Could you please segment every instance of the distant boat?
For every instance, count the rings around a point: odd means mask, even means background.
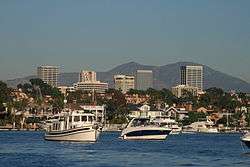
[[[62,141],[70,141],[89,142],[95,142],[97,139],[99,135],[100,131],[95,121],[95,117],[94,114],[88,113],[84,113],[84,111],[82,110],[77,110],[75,111],[68,112],[66,113],[62,113],[58,115],[53,119],[46,121],[46,127],[45,140]]]
[[[207,118],[207,120],[205,121],[201,121],[195,122],[187,126],[183,127],[183,132],[185,133],[189,133],[189,132],[193,133],[197,132],[202,133],[219,133],[218,128],[213,125],[215,125],[213,121],[212,121]]]
[[[246,134],[241,137],[241,140],[244,144],[245,142],[245,144],[249,149],[250,147],[250,132],[247,132]]]
[[[171,130],[170,134],[177,134],[181,133],[182,129],[182,127],[178,125],[178,121],[177,123],[174,119],[169,118],[171,117],[163,116],[159,116],[152,120],[152,122],[159,124],[159,126],[163,127],[167,127],[171,129],[172,131]]]
[[[133,118],[129,123],[125,129],[123,130],[121,134],[121,138],[125,140],[165,140],[171,131],[171,129],[166,127],[160,127],[152,124],[152,123],[149,118]]]

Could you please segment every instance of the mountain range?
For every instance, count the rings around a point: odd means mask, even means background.
[[[162,66],[156,66],[144,65],[134,62],[130,62],[125,64],[120,65],[108,71],[104,72],[97,72],[97,79],[104,82],[108,82],[110,87],[114,87],[113,79],[113,75],[118,74],[135,75],[136,70],[144,69],[145,70],[152,70],[154,77],[154,89],[170,88],[180,83],[180,66],[187,65],[202,65],[197,63],[189,62],[179,62]],[[212,87],[216,87],[221,88],[227,91],[232,90],[247,92],[250,93],[250,83],[238,78],[215,70],[203,64],[204,78],[204,88],[206,89]],[[59,77],[59,81],[60,85],[70,86],[74,83],[78,81],[79,75],[77,71],[72,73],[61,73]],[[28,82],[30,78],[34,78],[37,76],[27,76],[29,77],[15,79],[6,81],[9,86],[14,87],[21,82],[22,84]]]

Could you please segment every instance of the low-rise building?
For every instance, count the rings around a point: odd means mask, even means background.
[[[104,120],[105,118],[104,117],[105,113],[106,109],[105,111],[105,107],[104,105],[100,106],[94,105],[82,105],[84,106],[79,106],[85,111],[83,112],[90,113],[91,113],[95,115],[97,123],[98,122],[102,122],[103,124],[105,120]]]
[[[171,90],[174,95],[179,98],[183,96],[183,94],[184,96],[186,92],[188,92],[192,93],[193,96],[198,96],[199,91],[198,87],[196,87],[185,85],[178,85],[173,87],[172,86]]]
[[[183,119],[188,117],[188,110],[187,112],[185,108],[183,108],[170,107],[164,111],[167,116],[177,119],[178,118],[179,120],[183,120]]]
[[[149,105],[143,105],[141,106],[134,109],[136,110],[131,110],[129,116],[131,118],[146,117],[153,118],[151,119],[161,116],[163,111],[153,110],[151,110]]]
[[[150,97],[149,95],[145,95],[133,94],[126,94],[125,97],[127,103],[132,104],[141,104],[145,103],[149,101]]]
[[[114,79],[115,89],[123,91],[121,92],[124,93],[128,92],[130,89],[134,89],[135,87],[135,78],[134,76],[122,75],[114,75]]]
[[[69,92],[74,92],[75,90],[75,88],[74,87],[64,86],[61,86],[57,87],[61,93],[65,95]]]
[[[101,82],[96,80],[96,72],[92,71],[84,71],[84,70],[80,72],[79,77],[79,82],[75,83],[74,85],[74,89],[76,90],[80,90],[89,92],[93,92],[93,91],[97,93],[105,93],[105,92],[108,88],[108,83]]]
[[[98,81],[94,82],[79,82],[75,84],[74,85],[74,89],[76,90],[80,90],[90,92],[95,91],[93,92],[100,93],[105,93],[105,92],[108,88],[108,83],[105,83]]]
[[[196,111],[200,113],[210,113],[214,111],[215,110],[208,109],[204,107],[201,107],[196,110]]]

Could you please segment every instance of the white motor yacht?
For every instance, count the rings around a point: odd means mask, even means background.
[[[133,118],[129,123],[126,128],[122,131],[121,136],[122,139],[129,140],[165,140],[171,131],[171,129],[166,127],[160,127],[152,123],[149,118]]]
[[[78,111],[73,111],[61,114],[56,116],[56,118],[47,121],[46,123],[46,127],[45,140],[64,141],[78,141],[95,142],[97,139],[99,135],[100,130],[99,130],[97,125],[95,121],[95,117],[94,114],[89,113],[85,113],[81,110],[76,110]]]
[[[173,130],[169,133],[172,134],[177,134],[181,133],[182,129],[182,127],[178,125],[178,121],[177,123],[174,119],[169,118],[171,117],[163,116],[159,116],[161,117],[157,117],[151,121],[157,124],[159,124],[159,126],[163,127],[167,127]]]
[[[192,132],[207,133],[219,133],[218,128],[213,125],[215,125],[213,121],[212,121],[207,118],[207,120],[205,121],[201,121],[195,122],[189,125],[184,127],[183,130],[184,134],[186,132]]]
[[[249,149],[250,147],[250,132],[247,132],[246,134],[241,137],[241,140],[244,144],[245,142],[245,144]]]

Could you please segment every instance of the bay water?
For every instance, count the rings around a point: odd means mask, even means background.
[[[14,131],[2,131],[0,134],[0,166],[5,167],[12,167],[16,166],[21,167],[52,167],[61,166],[65,167],[69,166],[74,167],[144,167],[188,166],[211,166],[216,167],[229,166],[250,167],[250,149],[247,149],[240,141],[240,134],[191,134],[171,135],[164,141],[125,141],[118,138],[120,134],[117,132],[105,132],[100,135],[100,137],[96,143],[61,142],[49,141],[43,140],[44,132]]]

